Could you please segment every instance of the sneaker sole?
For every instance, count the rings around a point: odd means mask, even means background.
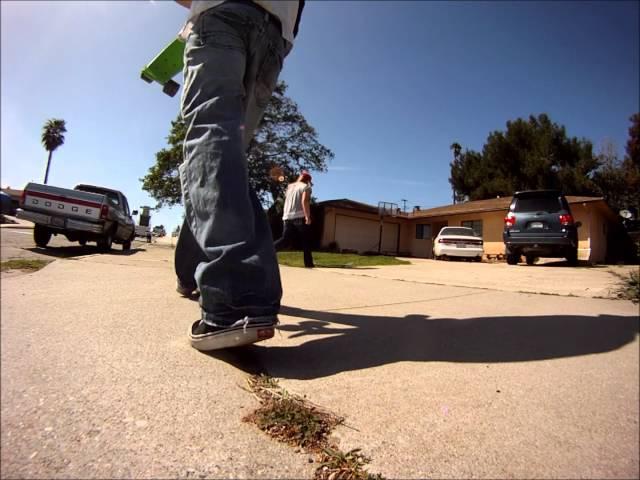
[[[193,335],[191,331],[191,327],[189,327],[189,336],[192,346],[198,350],[205,351],[216,350],[241,346],[255,343],[272,338],[274,335],[275,329],[273,324],[265,324],[261,325],[248,325],[246,328],[241,326],[230,328],[226,330],[199,335]]]
[[[195,289],[191,290],[185,289],[181,289],[180,287],[176,287],[176,292],[180,295],[185,298],[194,298],[198,297],[200,293],[199,290]]]

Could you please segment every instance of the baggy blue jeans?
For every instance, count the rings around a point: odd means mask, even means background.
[[[229,1],[204,12],[199,16],[186,43],[184,62],[184,85],[181,102],[181,113],[187,127],[184,148],[184,162],[179,169],[185,213],[185,220],[176,246],[175,261],[176,274],[183,285],[199,287],[203,322],[216,326],[228,325],[241,318],[270,316],[278,314],[282,293],[281,280],[270,227],[260,201],[249,185],[246,151],[273,91],[290,45],[282,38],[279,26],[267,12],[248,2]]]

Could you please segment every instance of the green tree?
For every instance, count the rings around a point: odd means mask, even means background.
[[[451,163],[451,175],[449,179],[457,200],[467,199],[476,200],[510,195],[519,190],[557,188],[566,194],[583,195],[594,194],[596,187],[591,179],[600,162],[592,153],[592,144],[585,139],[569,138],[564,127],[552,122],[546,114],[542,114],[537,117],[531,115],[528,120],[522,119],[507,122],[505,131],[494,131],[489,135],[481,153],[469,150],[459,154]]]
[[[636,113],[630,117],[631,125],[629,129],[629,136],[626,147],[626,156],[622,164],[622,168],[626,181],[626,207],[632,207],[636,209],[637,214],[640,214],[640,113]]]
[[[286,180],[293,180],[302,168],[311,171],[325,171],[328,161],[334,157],[333,152],[319,142],[317,133],[300,112],[296,103],[285,95],[287,86],[284,82],[279,82],[274,91],[263,117],[249,146],[247,161],[248,161],[249,182],[263,202],[270,200],[274,202],[284,194],[286,183],[274,181],[270,176],[270,170],[274,167],[280,167]],[[169,146],[156,153],[156,162],[142,179],[142,188],[150,194],[158,203],[158,207],[176,205],[182,202],[178,168],[183,160],[182,145],[187,131],[184,122],[178,117],[171,125],[170,135],[166,138]]]
[[[627,184],[624,171],[622,167],[623,161],[619,158],[616,147],[612,142],[607,140],[601,148],[598,157],[601,165],[593,176],[593,180],[597,188],[598,193],[602,196],[610,207],[616,212],[623,208],[626,204]]]
[[[632,124],[629,129],[629,138],[626,147],[626,152],[630,162],[640,169],[640,113],[636,113],[629,118]]]
[[[48,152],[48,157],[44,179],[44,184],[47,184],[52,156],[52,153],[59,147],[64,144],[65,138],[64,134],[67,132],[66,127],[66,122],[61,119],[50,119],[45,122],[42,130],[41,141],[44,147]]]
[[[617,212],[623,209],[635,209],[637,214],[640,210],[640,114],[635,114],[630,117],[631,125],[629,129],[629,136],[626,147],[626,156],[621,160],[614,145],[610,142],[605,143],[598,157],[601,165],[594,175],[593,180],[597,187],[599,194],[603,196],[611,208]]]

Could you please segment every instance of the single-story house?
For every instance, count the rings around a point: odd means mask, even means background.
[[[395,255],[432,258],[433,240],[443,226],[469,226],[483,237],[485,255],[498,256],[505,254],[502,236],[504,222],[512,197],[500,197],[494,199],[471,201],[427,209],[416,209],[409,213],[399,211],[381,216],[377,207],[346,199],[319,202],[316,208],[320,215],[319,242],[322,248],[356,251],[360,253],[373,252]],[[619,219],[601,197],[566,196],[575,220],[583,223],[579,230],[579,259],[593,263],[606,262],[608,238],[619,223]]]

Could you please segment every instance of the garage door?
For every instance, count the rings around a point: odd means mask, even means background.
[[[371,251],[377,251],[378,247],[379,233],[379,222],[362,218],[337,215],[336,218],[335,239],[340,249],[352,249],[360,252]]]
[[[380,231],[380,225],[379,221],[341,215],[336,215],[336,223],[335,238],[339,248],[356,250],[360,252],[374,251],[378,251]],[[382,253],[395,253],[397,248],[399,225],[386,222],[384,224],[382,240]]]
[[[386,222],[384,222],[383,227],[382,244],[381,249],[381,253],[388,254],[397,254],[398,245],[398,241],[399,231],[400,225]]]

